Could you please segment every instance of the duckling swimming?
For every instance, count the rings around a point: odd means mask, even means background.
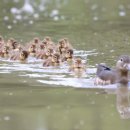
[[[9,58],[9,47],[8,46],[4,46],[1,52],[0,53],[0,57],[8,59],[6,58]]]
[[[51,58],[54,52],[55,51],[51,48],[48,48],[45,52],[45,56],[44,54],[43,59],[46,59]]]
[[[37,45],[33,44],[28,48],[28,51],[30,56],[35,57],[36,55],[36,46]]]
[[[62,59],[62,62],[66,62],[65,61],[70,65],[72,64],[73,58],[73,49],[67,49],[65,55]]]
[[[121,73],[122,75],[121,71],[128,70],[126,71],[130,70],[130,57],[126,55],[122,55],[124,56],[120,56],[116,64],[116,68],[114,69],[112,69],[108,67],[104,64],[100,64],[98,65],[96,74],[97,76],[94,83],[96,84],[94,85],[98,85],[98,84],[102,85],[109,84],[113,84],[119,82],[119,78],[120,80],[122,76]]]
[[[84,66],[83,62],[81,58],[76,58],[71,66],[70,65],[69,71],[72,71],[76,77],[81,77],[85,74],[86,70],[85,65]]]
[[[58,47],[58,51],[63,58],[65,54],[67,49],[68,49],[68,47],[66,43],[66,40],[65,39],[61,39],[60,41],[59,39],[58,45],[57,49]]]
[[[39,48],[36,53],[36,58],[39,59],[43,59],[45,55],[46,49],[44,44],[40,44],[39,47]]]
[[[44,60],[43,66],[45,67],[52,66],[56,67],[60,65],[60,55],[58,53],[54,53],[51,58],[48,58],[45,62]]]
[[[20,54],[19,55],[19,61],[22,63],[26,63],[28,56],[28,52],[26,50],[22,50]]]

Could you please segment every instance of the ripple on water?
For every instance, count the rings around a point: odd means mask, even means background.
[[[0,59],[1,60],[0,69],[0,73],[6,73],[4,74],[19,72],[18,75],[18,76],[22,77],[26,77],[34,79],[35,78],[38,84],[39,83],[51,85],[61,86],[83,88],[106,88],[106,87],[102,86],[95,86],[93,80],[94,82],[94,78],[93,77],[96,72],[96,68],[92,67],[91,68],[87,68],[87,70],[84,76],[85,77],[79,78],[74,77],[74,75],[68,71],[68,66],[66,65],[62,65],[62,66],[57,68],[51,67],[43,67],[42,64],[43,61],[42,60],[38,60],[32,57],[29,57],[28,59],[28,63],[26,64],[22,64],[17,61],[15,62],[8,60]],[[93,55],[97,54],[96,51],[97,50],[87,51],[79,50],[75,50],[75,56],[79,56],[82,57],[82,60],[83,58],[85,63],[88,55]],[[117,86],[111,85],[107,86],[108,89],[109,88],[114,88]]]

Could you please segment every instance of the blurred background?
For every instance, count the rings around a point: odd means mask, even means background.
[[[13,65],[13,63],[8,63],[2,62],[0,66],[0,129],[3,130],[87,130],[85,129],[94,130],[109,130],[111,129],[126,130],[130,129],[129,119],[125,120],[122,119],[116,109],[116,94],[108,94],[101,89],[92,89],[74,88],[68,87],[71,81],[75,87],[79,81],[72,78],[69,81],[69,76],[61,72],[62,73],[55,72],[50,74],[37,70],[30,65],[30,67],[24,66],[20,69],[21,65]],[[106,62],[110,66],[114,66],[117,57],[123,54],[129,54],[130,38],[130,0],[0,0],[0,33],[6,40],[13,37],[23,44],[25,44],[33,38],[38,37],[42,40],[46,36],[51,36],[54,42],[56,42],[61,38],[67,37],[74,48],[79,51],[82,55],[87,54],[84,58],[86,59],[91,68],[95,68],[95,65],[102,62]],[[64,83],[57,85],[50,82],[59,74],[61,77],[66,76]],[[40,78],[44,84],[37,82]],[[91,87],[90,84],[85,83],[85,85]],[[88,79],[92,77],[91,76],[86,78]],[[66,81],[68,81],[68,86]]]

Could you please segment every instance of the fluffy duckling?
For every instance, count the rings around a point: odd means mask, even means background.
[[[86,70],[85,66],[81,58],[76,58],[71,66],[70,65],[69,71],[75,72],[74,73],[74,75],[77,77],[81,77],[85,74]]]
[[[57,47],[59,52],[62,57],[64,57],[65,54],[68,49],[72,49],[72,47],[69,42],[67,38],[62,38],[64,39],[59,40],[58,45]]]
[[[10,38],[7,42],[6,44],[10,49],[11,50],[16,48],[17,44],[16,40],[12,38]]]
[[[73,50],[72,49],[68,49],[68,51],[67,49],[65,55],[62,59],[62,63],[63,62],[67,61],[68,64],[71,64],[73,60]]]
[[[51,58],[54,52],[55,51],[51,48],[48,48],[46,51],[44,57],[43,55],[43,59],[46,59]]]
[[[51,48],[54,50],[56,49],[56,46],[54,42],[52,41],[51,37],[45,37],[42,43],[43,44],[44,44],[46,49]]]
[[[28,48],[28,51],[30,56],[35,57],[36,55],[36,46],[37,45],[33,44]]]
[[[22,50],[20,54],[19,55],[19,60],[21,63],[25,63],[27,60],[28,56],[28,52],[26,50]]]
[[[44,44],[40,44],[39,47],[38,51],[37,49],[36,58],[39,59],[43,59],[45,55],[45,51],[46,49]]]
[[[18,54],[13,56],[9,59],[11,60],[15,60],[13,61],[17,60],[21,62],[21,63],[25,63],[27,59],[29,54],[28,53],[26,50],[22,50],[21,52],[17,53]]]
[[[126,55],[122,55],[124,56],[120,56],[116,64],[116,68],[114,69],[112,69],[108,67],[104,64],[100,64],[98,65],[96,74],[97,76],[94,83],[96,84],[94,85],[99,85],[97,84],[102,85],[111,84],[119,82],[120,78],[121,80],[123,76],[122,74],[124,74],[122,73],[129,70],[130,68],[130,57]]]
[[[66,51],[67,47],[65,39],[61,39],[60,41],[59,39],[58,46],[58,50],[61,56],[65,56],[64,55]]]
[[[47,59],[43,64],[44,67],[52,66],[56,67],[60,65],[60,55],[58,53],[54,53],[51,58]]]
[[[1,52],[0,53],[0,57],[5,58],[9,58],[9,47],[8,46],[4,46]]]

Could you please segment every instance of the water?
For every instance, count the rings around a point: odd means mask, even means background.
[[[129,24],[130,18],[130,4],[129,0],[108,1],[94,0],[36,0],[38,1],[30,0],[25,1],[17,0],[2,0],[0,6],[0,34],[3,35],[6,40],[11,37],[15,38],[23,44],[25,44],[30,40],[35,37],[42,39],[46,36],[51,36],[54,42],[57,42],[59,38],[67,37],[75,49],[75,55],[80,55],[87,63],[87,71],[85,77],[81,78],[75,78],[74,75],[69,72],[67,66],[61,66],[61,68],[42,68],[42,61],[38,61],[29,57],[28,64],[21,64],[18,62],[13,62],[8,60],[0,59],[0,129],[5,130],[12,130],[16,129],[21,130],[84,130],[88,129],[91,130],[107,130],[111,129],[126,130],[130,129],[129,120],[129,93],[127,89],[125,99],[122,99],[120,88],[117,89],[117,85],[103,86],[94,86],[93,81],[95,76],[96,64],[103,62],[105,62],[110,66],[115,66],[116,58],[122,54],[129,54],[130,37],[130,28]],[[118,99],[123,102],[126,102],[126,107],[124,104],[124,110],[120,109],[120,103]],[[127,112],[123,111],[127,109]]]

